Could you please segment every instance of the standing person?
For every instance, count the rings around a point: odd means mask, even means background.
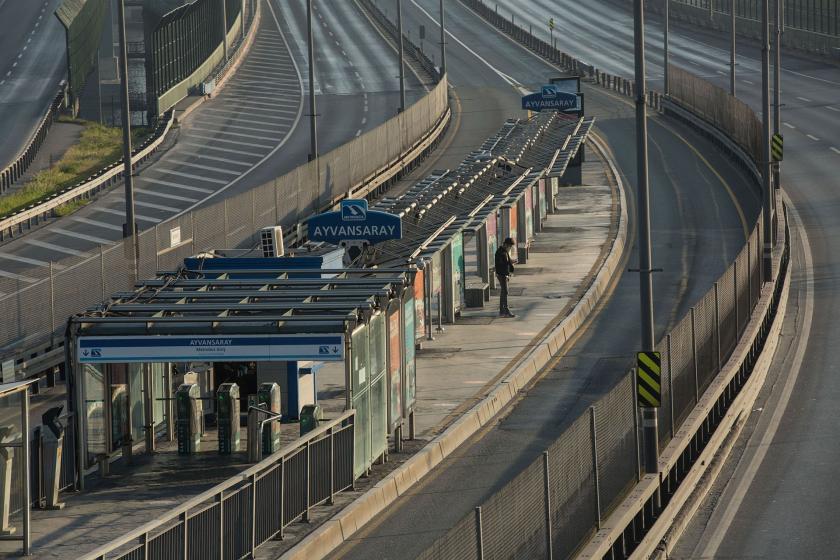
[[[508,307],[508,290],[510,277],[514,271],[514,266],[510,256],[510,250],[515,244],[513,240],[508,237],[498,249],[495,254],[495,273],[499,281],[500,287],[500,308],[499,317],[515,317]]]

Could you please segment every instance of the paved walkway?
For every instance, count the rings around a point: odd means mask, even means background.
[[[494,296],[484,309],[466,310],[454,325],[445,325],[444,332],[435,332],[435,341],[426,341],[417,356],[418,385],[417,422],[418,441],[409,443],[403,453],[393,454],[388,464],[374,468],[373,477],[359,481],[356,491],[343,493],[333,506],[314,508],[312,524],[291,524],[286,541],[272,541],[260,548],[259,558],[274,558],[304,535],[391,471],[489,391],[521,352],[525,352],[542,331],[562,320],[589,284],[599,268],[615,234],[619,212],[617,189],[609,185],[600,161],[590,153],[590,161],[584,165],[584,186],[562,188],[558,196],[559,212],[549,217],[534,243],[528,263],[518,266],[512,283],[511,306],[518,316],[513,319],[497,318],[498,297]],[[64,494],[66,509],[59,511],[33,511],[33,548],[36,557],[72,560],[126,531],[150,520],[178,503],[205,490],[247,466],[243,454],[223,458],[214,453],[215,443],[208,439],[205,452],[188,459],[177,456],[171,443],[164,445],[162,452],[152,457],[136,457],[132,467],[117,467],[108,479],[95,481],[86,492],[78,495]],[[329,417],[343,406],[344,375],[327,371],[318,378],[318,393]],[[0,556],[13,555],[19,544],[0,541]],[[295,427],[287,427],[286,435],[291,439]],[[466,252],[468,266],[471,260],[469,243]]]

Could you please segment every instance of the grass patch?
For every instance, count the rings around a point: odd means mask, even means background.
[[[106,127],[94,122],[84,121],[81,135],[78,143],[73,146],[50,168],[39,172],[20,189],[0,197],[0,217],[26,207],[49,195],[61,190],[82,180],[98,170],[120,159],[122,152],[122,129]],[[148,133],[148,129],[139,127],[132,130],[133,146],[141,142]]]
[[[61,217],[69,215],[81,208],[87,205],[91,201],[88,199],[79,199],[74,201],[63,204],[55,208],[54,212],[57,217]]]

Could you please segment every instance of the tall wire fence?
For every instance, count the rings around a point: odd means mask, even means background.
[[[550,447],[512,480],[459,522],[420,556],[420,560],[523,559],[547,557],[547,547],[552,546],[552,558],[569,558],[595,531],[640,477],[639,427],[634,380],[635,372],[631,370],[587,411],[576,419]],[[659,426],[659,443],[662,448],[671,440],[734,349],[759,298],[761,271],[760,244],[763,225],[758,221],[738,256],[712,287],[656,346],[662,354],[662,403]]]
[[[255,188],[226,198],[217,197],[196,208],[162,222],[138,234],[139,256],[136,271],[131,241],[101,247],[94,255],[86,257],[69,257],[50,266],[46,276],[33,283],[30,278],[0,278],[0,308],[0,356],[14,355],[22,348],[56,344],[63,339],[64,324],[69,316],[102,302],[112,293],[130,289],[138,278],[150,278],[159,270],[173,270],[187,257],[212,249],[257,247],[260,228],[280,224],[287,230],[316,212],[330,207],[354,189],[377,177],[402,160],[403,155],[422,142],[441,121],[448,107],[447,81],[444,77],[429,93],[403,112],[372,130],[308,163]]]

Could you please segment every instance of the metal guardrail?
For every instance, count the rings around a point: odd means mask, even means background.
[[[35,158],[55,118],[59,113],[64,104],[67,86],[66,82],[62,81],[60,85],[59,90],[26,145],[7,167],[0,172],[0,194],[5,192],[23,175]]]
[[[310,509],[322,503],[332,503],[335,494],[353,486],[353,463],[355,410],[351,409],[246,470],[161,515],[156,519],[82,556],[78,560],[132,560],[136,558],[165,558],[169,560],[186,560],[194,558],[253,558],[255,550],[270,539],[283,536],[283,529],[297,519],[308,520]]]
[[[465,517],[421,555],[422,560],[458,558],[465,559],[491,557],[568,557],[600,527],[607,514],[623,499],[628,489],[642,479],[638,418],[632,369],[616,386],[570,424],[560,437],[539,457],[479,507]],[[758,220],[738,257],[683,319],[656,346],[662,357],[662,416],[659,428],[660,446],[665,447],[680,429],[738,346],[762,294],[762,221]],[[556,50],[500,17],[477,0],[463,0],[479,12],[536,51],[557,59]],[[654,494],[639,512],[643,519],[638,527],[631,515],[633,536],[655,517]],[[598,83],[616,87],[632,96],[632,83],[595,72]],[[618,547],[600,551],[624,557],[628,549],[620,530]],[[668,489],[680,479],[677,466],[686,466],[676,459],[667,479]],[[749,341],[753,349],[761,347],[767,328],[749,332],[758,338]],[[731,142],[735,158],[748,154]],[[696,458],[697,446],[689,445],[684,453]],[[740,370],[740,382],[748,375],[751,363]],[[749,351],[749,360],[756,359],[757,352]],[[787,245],[777,256],[787,256]],[[754,164],[749,158],[745,165]],[[713,416],[721,410],[710,411]]]
[[[54,216],[55,209],[62,205],[81,199],[86,199],[117,182],[122,180],[124,168],[121,159],[100,170],[83,181],[51,195],[9,215],[0,218],[0,242],[9,237],[14,236],[15,232],[23,233],[24,227],[30,228],[44,220]],[[142,164],[160,147],[173,123],[173,112],[169,111],[159,122],[154,133],[137,148],[132,156],[132,170]]]

